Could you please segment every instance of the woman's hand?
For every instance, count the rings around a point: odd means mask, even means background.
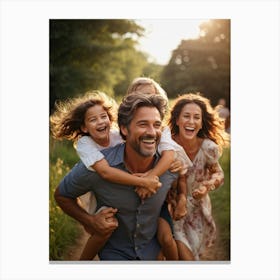
[[[208,190],[206,186],[202,185],[200,186],[192,192],[192,196],[196,199],[198,200],[200,199],[208,193]]]

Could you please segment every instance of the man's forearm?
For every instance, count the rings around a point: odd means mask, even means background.
[[[54,195],[55,199],[57,203],[60,207],[65,213],[81,223],[83,225],[87,225],[89,221],[88,220],[90,215],[77,203],[77,199],[74,199],[62,196],[59,192],[59,189],[57,188]]]

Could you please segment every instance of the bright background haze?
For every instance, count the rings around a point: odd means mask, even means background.
[[[208,20],[198,19],[144,19],[135,21],[146,29],[145,36],[139,39],[139,49],[150,54],[150,58],[151,62],[157,63],[162,65],[167,64],[171,56],[173,50],[177,48],[177,47],[183,39],[194,39],[199,37],[199,25]]]

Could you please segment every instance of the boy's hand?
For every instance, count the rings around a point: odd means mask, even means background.
[[[145,199],[151,196],[152,195],[154,194],[145,188],[141,187],[136,187],[135,191],[141,199]]]
[[[183,164],[181,160],[174,160],[170,166],[169,171],[173,173],[177,172],[181,172],[182,168],[183,168]]]
[[[163,184],[159,181],[159,177],[155,175],[149,175],[149,172],[145,172],[147,173],[134,173],[133,175],[137,176],[142,178],[143,182],[143,183],[140,187],[146,188],[149,192],[153,194],[157,192],[157,191],[162,185]]]

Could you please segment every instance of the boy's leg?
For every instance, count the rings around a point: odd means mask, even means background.
[[[158,262],[159,261],[161,261],[165,260],[165,258],[161,249],[157,257]]]
[[[93,259],[105,244],[110,236],[104,236],[96,235],[97,234],[90,236],[85,246],[81,255],[80,260],[93,260]]]
[[[110,235],[99,235],[95,234],[91,236],[90,236],[85,246],[81,255],[80,260],[92,260],[102,248],[110,237]],[[105,209],[109,207],[103,206],[94,214],[96,214]],[[110,222],[110,220],[107,221]]]
[[[177,245],[173,237],[171,229],[169,223],[164,219],[160,217],[159,216],[158,225],[158,231],[157,235],[159,243],[160,243],[163,254],[165,256],[166,260],[177,260],[179,259]]]
[[[190,249],[182,242],[178,240],[176,240],[179,256],[179,259],[182,260],[194,260],[194,257]]]

